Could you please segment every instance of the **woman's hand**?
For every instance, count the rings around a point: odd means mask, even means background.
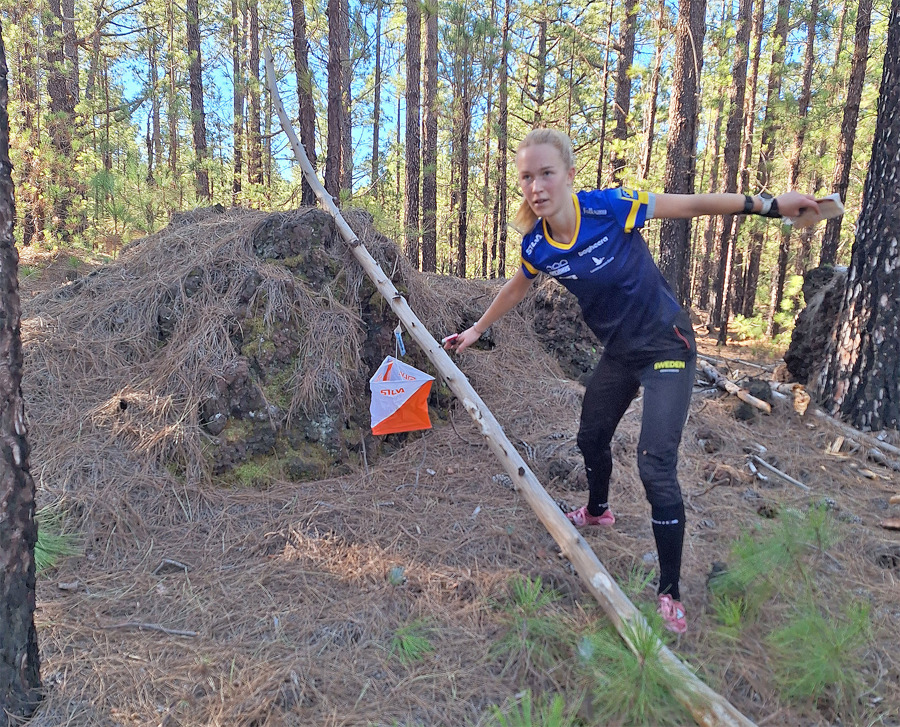
[[[481,334],[477,331],[473,325],[444,344],[444,349],[460,353],[473,344],[480,338]]]
[[[813,196],[793,191],[791,191],[780,195],[775,198],[778,206],[778,211],[784,218],[795,218],[800,216],[801,212],[810,208],[818,212],[818,204]]]

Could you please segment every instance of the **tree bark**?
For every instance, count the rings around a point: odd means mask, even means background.
[[[496,64],[493,47],[493,32],[485,33],[482,39],[482,50],[483,64],[487,66],[484,133],[483,179],[482,194],[482,244],[481,267],[483,277],[489,278],[489,250],[496,247],[496,241],[491,223],[491,216],[493,205],[491,201],[491,158],[493,127],[493,114],[494,68]],[[491,0],[489,20],[491,29],[496,26],[496,0]]]
[[[178,127],[177,122],[178,118],[177,97],[177,68],[175,34],[175,3],[170,3],[167,8],[168,56],[168,74],[169,78],[167,106],[169,137],[169,150],[168,163],[170,172],[173,178],[177,178],[178,172]]]
[[[740,0],[737,15],[734,42],[734,53],[729,94],[729,113],[726,129],[723,156],[723,179],[721,193],[737,193],[737,182],[742,144],[741,134],[744,123],[744,110],[751,22],[752,0]],[[719,219],[721,233],[717,274],[715,284],[715,303],[711,318],[712,325],[719,326],[717,345],[725,345],[727,339],[728,309],[728,296],[734,256],[733,215],[723,215]]]
[[[201,49],[199,27],[199,0],[186,0],[186,25],[187,47],[189,58],[189,78],[192,128],[195,157],[195,189],[198,200],[207,202],[210,198],[210,188],[209,175],[206,165],[208,154],[207,150],[206,127],[203,93]]]
[[[900,171],[900,21],[900,0],[892,0],[871,161],[869,165],[842,309],[829,349],[828,363],[820,378],[821,401],[826,411],[863,431],[900,427],[900,262],[900,234],[896,222],[900,217],[900,186],[897,182]]]
[[[406,169],[404,203],[404,217],[405,245],[407,257],[416,269],[420,269],[419,217],[420,153],[420,89],[421,57],[421,14],[419,0],[407,0],[406,11],[406,105],[405,160]]]
[[[438,74],[438,0],[432,0],[424,5],[426,34],[424,68],[424,105],[422,191],[422,270],[426,272],[436,272],[437,268],[437,158],[438,102],[437,96]]]
[[[837,159],[832,182],[832,192],[839,194],[845,203],[850,174],[858,119],[867,63],[872,7],[872,0],[860,0],[858,7],[853,54],[844,107],[837,152]],[[827,220],[822,242],[820,265],[834,264],[837,260],[843,216]]]
[[[249,20],[249,27],[248,38],[250,47],[249,58],[248,99],[248,172],[249,180],[252,184],[259,185],[263,184],[262,150],[260,124],[260,40],[259,9],[258,0],[249,0],[248,4]]]
[[[342,69],[341,108],[342,117],[341,130],[341,189],[346,191],[349,195],[352,191],[353,164],[352,145],[352,101],[351,92],[352,72],[350,50],[349,0],[339,0],[340,10],[342,21],[340,28],[341,35],[340,42],[341,64]]]
[[[32,34],[24,31],[21,46],[17,51],[18,85],[18,105],[21,111],[22,124],[19,132],[25,140],[22,150],[23,163],[21,168],[19,197],[23,207],[23,245],[27,246],[40,240],[43,229],[44,206],[40,188],[40,167],[35,155],[40,141],[39,114],[38,58]],[[35,9],[30,2],[14,3],[13,10],[14,23],[21,26],[33,23],[35,19]]]
[[[807,127],[807,118],[811,97],[812,74],[815,57],[814,51],[819,0],[811,0],[807,23],[807,40],[800,94],[797,107],[798,124],[794,139],[788,174],[788,188],[792,190],[796,189],[799,181],[801,159]],[[767,327],[767,335],[772,338],[779,332],[776,316],[781,306],[790,250],[791,226],[782,226],[776,267],[773,276]]]
[[[232,206],[238,206],[242,189],[243,165],[243,140],[245,97],[246,84],[243,63],[243,49],[245,45],[245,39],[242,32],[243,26],[244,4],[243,0],[231,0],[232,20],[231,48],[232,52],[233,92],[233,123],[232,127],[233,143],[233,166],[231,190],[232,194]]]
[[[632,83],[630,72],[634,59],[638,6],[626,4],[624,17],[620,30],[618,64],[617,62],[613,116],[615,123],[612,136],[614,140],[610,163],[613,186],[619,186],[623,183],[622,174],[626,165],[624,148],[628,135],[628,117],[630,110]]]
[[[608,96],[609,64],[614,7],[614,0],[610,0],[607,22],[606,42],[602,80],[602,95],[601,124],[599,136],[599,148],[597,165],[596,188],[605,188],[604,167],[606,127],[608,116]]]
[[[313,87],[312,74],[309,67],[309,43],[307,35],[307,24],[303,0],[291,0],[293,31],[292,37],[298,98],[298,118],[301,141],[311,162],[315,168],[316,160],[315,135],[315,109],[312,91]],[[301,182],[301,205],[313,207],[316,203],[315,194],[305,177]],[[380,94],[376,77],[376,122],[374,143],[377,150],[377,129]],[[377,54],[380,54],[380,22],[381,6],[379,1],[377,6],[378,22],[376,30]],[[380,59],[376,56],[376,70],[380,73]],[[377,151],[375,157],[377,161]]]
[[[497,204],[498,234],[498,243],[496,258],[497,262],[496,266],[498,278],[506,278],[507,210],[507,190],[508,126],[508,76],[509,36],[511,20],[510,0],[505,0],[503,28],[501,34],[501,54],[499,75],[498,146],[498,164],[499,192]]]
[[[697,290],[697,305],[706,311],[710,301],[710,275],[712,256],[715,245],[717,218],[709,215],[704,221],[703,250],[699,263]],[[712,125],[712,159],[710,170],[708,192],[712,193],[716,191],[720,183],[719,177],[722,128],[724,105],[724,88],[720,87],[716,95],[716,105],[714,109],[714,121]]]
[[[532,128],[537,128],[543,125],[543,108],[545,93],[545,80],[547,73],[547,29],[548,24],[546,18],[541,18],[537,21],[538,27],[538,41],[537,64],[534,99],[535,107],[532,124]]]
[[[53,202],[53,228],[61,240],[67,241],[70,237],[70,231],[66,223],[74,193],[74,179],[72,173],[72,133],[75,126],[75,109],[76,99],[72,92],[71,71],[66,67],[70,61],[66,54],[71,52],[63,29],[69,22],[63,20],[60,0],[49,0],[50,13],[44,13],[47,48],[47,91],[49,96],[50,119],[48,125],[51,146],[54,152],[51,179],[60,187]]]
[[[774,192],[771,188],[771,174],[775,153],[775,145],[779,129],[776,119],[776,107],[780,94],[790,6],[789,0],[778,0],[776,12],[776,23],[773,31],[771,61],[771,66],[767,86],[766,103],[762,125],[757,171],[757,182],[759,191]],[[770,226],[758,220],[753,220],[750,234],[748,264],[744,294],[745,301],[755,302],[759,275],[759,268],[766,236]]]
[[[342,166],[341,161],[343,130],[342,83],[343,68],[341,61],[341,40],[343,36],[341,26],[345,19],[342,13],[340,0],[328,0],[327,6],[328,26],[328,54],[327,69],[328,73],[327,96],[327,141],[324,179],[326,191],[340,203],[341,174]]]
[[[375,52],[373,113],[371,170],[370,185],[372,194],[375,199],[380,199],[380,185],[379,181],[380,169],[379,140],[381,117],[382,51],[382,40],[381,36],[382,20],[382,0],[375,0],[376,17],[375,26]],[[427,103],[427,88],[426,90],[426,105]],[[426,85],[427,83],[427,69],[426,71]],[[427,49],[426,51],[426,64],[427,62]]]
[[[683,0],[679,5],[679,12],[675,35],[675,54],[672,90],[668,122],[669,130],[664,187],[666,193],[693,193],[695,186],[696,154],[699,98],[699,83],[703,60],[702,52],[705,29],[706,0]],[[660,268],[680,303],[687,304],[690,290],[689,265],[691,223],[689,219],[666,220],[660,224]]]
[[[35,520],[35,485],[30,473],[29,447],[21,386],[23,361],[20,327],[21,313],[18,289],[18,258],[14,238],[15,210],[12,171],[9,155],[8,72],[0,24],[0,436],[2,440],[0,474],[0,617],[0,709],[9,725],[33,716],[41,697],[38,641],[34,623],[36,575],[34,549],[37,539],[37,526]]]
[[[665,45],[664,38],[664,32],[667,26],[665,0],[660,0],[657,23],[657,38],[652,71],[650,80],[649,97],[646,108],[645,125],[639,176],[642,182],[647,179],[651,162],[657,112],[658,96],[663,53]]]

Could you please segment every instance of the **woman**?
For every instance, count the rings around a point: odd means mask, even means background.
[[[683,634],[687,627],[679,586],[686,513],[676,473],[678,448],[689,405],[695,371],[696,349],[690,318],[678,303],[637,230],[652,218],[682,218],[719,214],[757,214],[771,217],[796,216],[805,208],[818,209],[814,198],[791,191],[774,199],[734,194],[655,194],[623,188],[572,193],[576,163],[568,136],[551,128],[530,131],[518,148],[515,161],[524,201],[513,224],[523,234],[521,266],[474,325],[444,345],[460,353],[474,343],[487,328],[521,302],[539,271],[554,277],[577,297],[586,322],[604,346],[601,358],[585,389],[577,442],[585,461],[589,490],[588,504],[566,515],[576,527],[611,527],[616,520],[607,503],[612,465],[610,444],[615,428],[640,387],[644,387],[643,414],[638,453],[639,473],[651,508],[653,530],[660,563],[658,609],[668,630]]]

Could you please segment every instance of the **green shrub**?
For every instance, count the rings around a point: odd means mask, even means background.
[[[533,698],[530,690],[526,690],[517,695],[511,703],[503,707],[492,707],[492,718],[489,723],[490,727],[573,727],[578,723],[575,716],[579,706],[579,701],[567,707],[565,698],[558,694],[551,697],[543,697]]]
[[[418,620],[397,629],[391,641],[390,652],[404,665],[408,665],[423,658],[435,650],[427,634],[428,630],[424,622]]]

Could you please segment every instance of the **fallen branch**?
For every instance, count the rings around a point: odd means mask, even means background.
[[[144,623],[140,622],[124,622],[124,623],[100,626],[100,628],[106,630],[130,628],[136,628],[140,630],[146,630],[160,632],[169,635],[191,637],[197,637],[198,633],[194,631],[170,629],[157,624]]]
[[[419,345],[480,428],[482,435],[534,512],[550,533],[631,650],[638,655],[637,635],[648,633],[650,628],[640,611],[633,605],[585,541],[546,491],[507,437],[493,415],[463,374],[418,318],[382,269],[358,239],[317,177],[286,113],[277,88],[271,51],[267,47],[265,54],[267,81],[277,113],[306,179],[325,208],[334,218],[338,229],[354,255],[411,337]],[[753,724],[725,699],[704,683],[675,656],[673,652],[659,642],[659,660],[663,668],[678,679],[672,689],[674,695],[694,716],[699,725],[748,726]]]
[[[751,459],[764,468],[788,482],[810,493],[811,488],[803,483],[793,478],[775,467],[756,455],[750,454]]]
[[[713,363],[721,362],[722,363],[736,363],[757,368],[770,373],[774,370],[774,366],[759,364],[741,359],[732,359],[725,357],[721,357],[711,356],[707,354],[698,354],[698,359],[704,360]]]
[[[771,405],[757,398],[724,377],[707,362],[701,361],[701,370],[717,387],[734,395],[743,401],[768,414],[771,414]]]
[[[840,421],[817,408],[813,411],[817,417],[827,421],[850,437],[860,440],[866,443],[871,447],[877,448],[900,457],[900,448],[894,446],[884,442],[869,434],[860,431],[847,424]]]

